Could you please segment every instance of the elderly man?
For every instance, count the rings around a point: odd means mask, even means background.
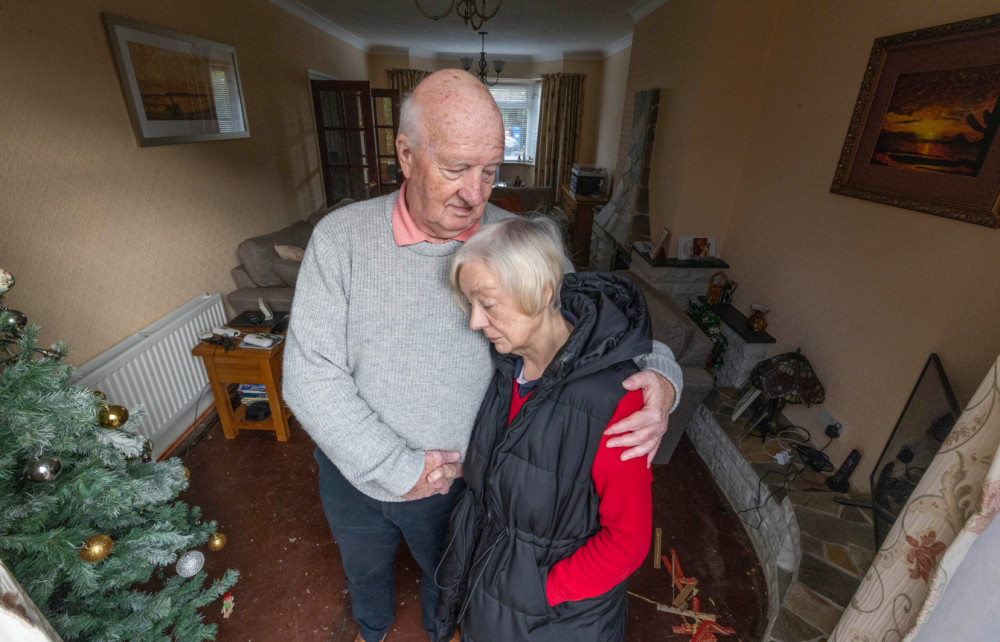
[[[464,485],[457,477],[479,403],[493,373],[487,344],[481,333],[473,332],[449,291],[447,273],[452,256],[480,225],[511,215],[486,203],[504,153],[504,133],[501,115],[489,91],[469,73],[444,69],[423,80],[404,103],[396,146],[406,181],[398,193],[341,208],[316,225],[298,277],[284,361],[284,398],[317,445],[320,494],[330,527],[339,545],[355,619],[361,627],[356,640],[373,642],[384,637],[394,617],[393,562],[401,535],[423,571],[421,591],[424,628],[431,634],[437,591],[434,575],[451,506]],[[644,361],[664,376],[645,370],[626,382],[626,387],[643,389],[647,407],[608,431],[619,435],[608,446],[630,446],[622,457],[651,456],[666,429],[666,418],[680,394],[681,374],[668,349],[661,345]]]

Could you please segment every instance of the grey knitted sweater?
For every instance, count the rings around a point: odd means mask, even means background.
[[[460,242],[428,243],[397,247],[392,234],[392,209],[398,192],[338,209],[322,219],[313,232],[297,280],[283,364],[283,397],[304,429],[339,470],[358,490],[380,501],[397,501],[416,484],[424,465],[424,450],[453,450],[465,453],[478,407],[492,374],[488,343],[481,332],[469,330],[467,315],[458,307],[447,284],[447,271]],[[658,370],[674,384],[679,400],[682,381],[679,367],[667,347],[659,345],[644,366]],[[488,204],[483,223],[496,222],[510,214]]]

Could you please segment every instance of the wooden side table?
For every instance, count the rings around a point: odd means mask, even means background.
[[[587,196],[576,194],[564,183],[561,187],[560,207],[566,214],[570,222],[570,257],[576,269],[587,269],[590,261],[590,252],[594,213],[595,208],[599,208],[606,204],[609,199],[599,196]]]
[[[274,430],[278,441],[287,441],[290,435],[289,424],[290,411],[283,403],[280,384],[284,341],[269,349],[259,349],[238,347],[226,353],[223,346],[201,342],[192,349],[192,354],[203,359],[204,364],[226,439],[235,439],[240,429],[263,430]],[[233,411],[227,384],[242,383],[264,384],[271,412],[271,417],[260,421],[249,421],[245,419],[246,406],[241,404]]]

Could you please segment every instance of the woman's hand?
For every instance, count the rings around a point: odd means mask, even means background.
[[[666,434],[668,427],[669,413],[675,397],[675,388],[665,377],[651,370],[644,370],[633,375],[623,382],[623,387],[628,390],[642,389],[644,404],[640,410],[608,427],[603,434],[612,435],[621,435],[606,442],[607,447],[628,447],[620,456],[623,461],[643,455],[647,455],[647,466],[651,465],[662,438]]]

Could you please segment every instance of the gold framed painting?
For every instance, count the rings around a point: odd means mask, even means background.
[[[220,140],[249,137],[249,133],[235,48],[106,13],[102,17],[138,146],[147,146]]]
[[[831,188],[832,192],[994,228],[1000,227],[1000,144],[995,137],[1000,126],[1000,13],[975,19],[883,37],[875,40]]]

